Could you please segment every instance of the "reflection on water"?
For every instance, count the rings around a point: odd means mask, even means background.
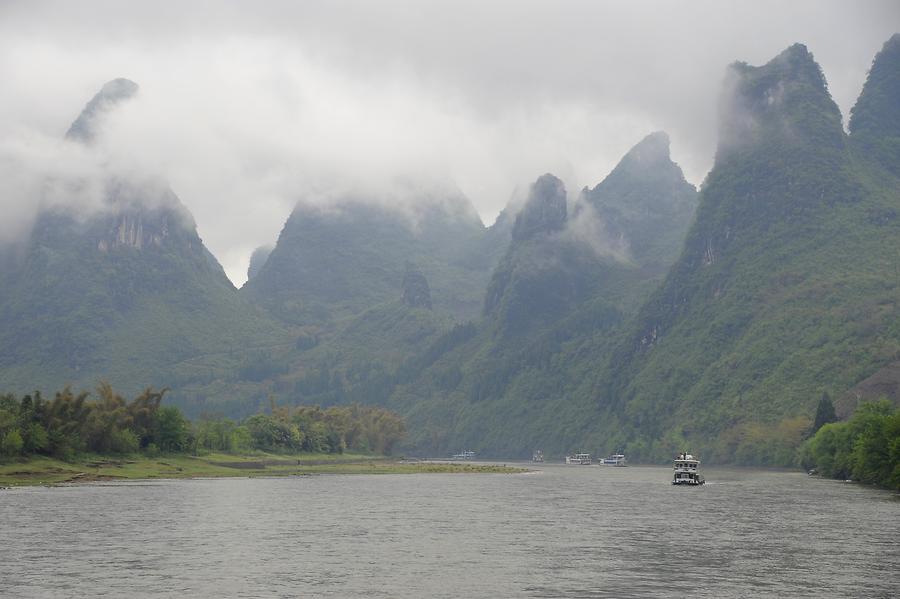
[[[170,481],[6,490],[0,493],[0,595],[7,597],[157,596],[244,597],[749,597],[883,597],[900,595],[900,502],[894,494],[793,473],[706,469],[707,486],[694,488],[672,487],[667,468],[566,467],[546,464],[538,472],[521,475],[390,475]]]

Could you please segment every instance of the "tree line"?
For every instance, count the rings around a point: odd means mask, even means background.
[[[844,480],[854,480],[900,491],[900,409],[895,409],[888,400],[861,404],[849,420],[841,422],[830,422],[823,424],[801,449],[800,461],[804,468],[818,472],[822,476]]]
[[[339,453],[349,450],[354,452],[388,454],[406,434],[405,423],[400,416],[383,408],[353,405],[322,409],[318,407],[277,407],[272,401],[270,414],[258,413],[241,421],[207,417],[191,423],[177,407],[161,405],[167,390],[156,391],[149,387],[129,402],[104,382],[98,386],[95,398],[88,392],[75,393],[68,386],[48,400],[39,392],[18,397],[12,394],[0,395],[0,458],[33,455],[44,455],[62,459],[72,459],[80,453],[121,454],[196,453],[200,451],[245,451]]]

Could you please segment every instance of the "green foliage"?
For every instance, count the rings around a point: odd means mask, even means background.
[[[255,414],[238,423],[226,418],[204,418],[193,425],[177,407],[160,405],[166,390],[159,392],[147,389],[129,403],[105,382],[97,388],[98,399],[90,402],[88,393],[75,394],[68,388],[56,394],[53,401],[45,401],[39,393],[23,396],[20,400],[11,395],[0,396],[0,458],[21,455],[46,455],[71,461],[80,452],[103,454],[129,454],[141,451],[150,456],[166,453],[183,453],[196,450],[234,452],[253,450],[287,453],[303,452],[333,454],[349,451],[387,455],[406,434],[405,422],[398,415],[383,408],[355,405],[322,409],[318,407],[276,407],[273,402],[271,414]]]
[[[160,403],[165,393],[147,389],[129,403],[105,381],[97,387],[98,400],[90,401],[88,392],[76,394],[68,387],[56,393],[52,401],[47,401],[38,393],[23,396],[20,401],[11,395],[4,396],[0,402],[0,435],[14,428],[21,443],[20,451],[27,455],[40,454],[71,460],[78,452],[91,452],[103,454],[131,454],[150,445],[160,445],[166,448],[167,422],[175,417],[187,424],[179,410],[170,407],[160,408]],[[171,449],[183,449],[183,444]]]
[[[12,429],[5,433],[0,440],[0,455],[7,456],[18,456],[22,451],[24,444],[22,437],[18,429]]]
[[[271,414],[260,413],[248,417],[239,425],[227,418],[206,419],[198,423],[195,428],[199,447],[212,451],[227,451],[252,449],[278,453],[291,453],[304,452],[324,454],[334,454],[348,451],[388,455],[405,434],[405,423],[398,415],[382,408],[353,405],[324,409],[307,406],[275,408]]]
[[[817,470],[822,476],[840,479],[851,479],[900,491],[900,409],[895,409],[887,400],[862,404],[849,421],[825,424],[804,446],[801,454],[804,467]]]
[[[178,408],[170,406],[159,407],[156,417],[157,423],[155,443],[162,452],[180,452],[188,449],[191,436],[190,424]]]
[[[824,392],[817,406],[812,428],[811,431],[814,435],[823,425],[838,421],[833,403],[827,393]]]

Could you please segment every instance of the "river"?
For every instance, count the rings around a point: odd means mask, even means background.
[[[900,595],[900,502],[898,495],[857,485],[808,477],[800,473],[729,469],[704,469],[708,484],[693,489],[669,485],[670,468],[547,465],[527,474],[322,475],[305,477],[129,482],[0,490],[0,596],[7,597],[400,597],[569,597],[895,597]]]

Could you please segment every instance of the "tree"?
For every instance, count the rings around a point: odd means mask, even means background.
[[[827,393],[824,392],[818,403],[814,420],[813,426],[811,430],[811,434],[815,434],[823,425],[838,421],[833,403]]]
[[[21,435],[17,429],[13,429],[5,434],[0,442],[0,453],[6,456],[15,456],[21,453],[23,446],[23,440]]]
[[[190,441],[190,424],[178,408],[167,406],[159,408],[156,415],[157,425],[157,445],[162,451],[173,452],[182,451],[187,449]]]

